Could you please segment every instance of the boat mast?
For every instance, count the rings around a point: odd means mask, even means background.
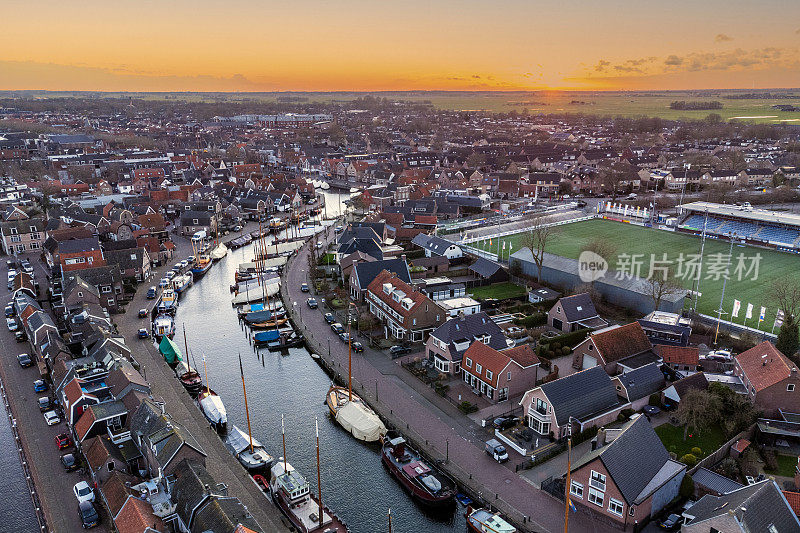
[[[571,470],[571,418],[570,416],[568,427],[569,434],[568,439],[568,464],[565,491],[566,492],[565,499],[565,512],[564,533],[568,533],[568,527],[569,513],[571,502],[570,498]]]
[[[246,411],[246,415],[248,426],[249,444],[250,448],[250,452],[253,453],[253,441],[251,429],[251,424],[250,420],[249,411],[247,399],[245,382],[241,357],[241,353],[239,353],[239,357],[240,371],[242,381],[244,402]]]
[[[185,327],[185,323],[182,323],[184,340],[185,346],[185,353],[188,360],[189,355],[188,344],[187,340]],[[188,363],[187,361],[187,365],[188,367]]]
[[[348,306],[347,318],[348,322],[348,401],[352,401],[352,341],[351,330],[352,320],[350,314],[351,308],[352,307]],[[355,304],[351,304],[351,306]]]
[[[285,440],[285,431],[284,420],[284,416],[282,413],[281,418],[281,426],[282,434],[283,448],[284,468],[284,472],[287,473],[288,472],[287,467],[286,451]]]
[[[317,417],[315,417],[316,446],[317,463],[318,485],[318,493],[319,515],[319,527],[323,528],[324,513],[322,501],[321,479],[320,460],[319,434]]]
[[[392,523],[391,508],[389,508],[388,513],[388,525],[389,533],[392,533]]]
[[[204,368],[204,372],[206,384],[206,394],[210,396],[210,389],[208,380],[207,375],[207,370],[205,354],[203,351],[202,355],[202,359]]]

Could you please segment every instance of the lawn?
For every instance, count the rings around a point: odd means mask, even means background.
[[[643,254],[644,262],[641,272],[642,277],[648,276],[651,253],[659,260],[663,253],[667,253],[667,259],[675,266],[680,255],[700,254],[700,237],[598,219],[558,226],[546,249],[550,253],[576,259],[589,243],[600,240],[610,243],[616,248],[615,257],[607,258],[610,270],[616,269],[621,263],[620,254]],[[733,248],[733,264],[734,274],[739,255],[743,253],[745,269],[750,266],[750,259],[760,254],[760,260],[757,279],[753,280],[753,273],[739,280],[737,276],[731,276],[727,283],[723,308],[729,314],[722,317],[730,319],[734,299],[742,301],[742,309],[736,322],[744,322],[747,303],[753,303],[755,315],[745,324],[756,328],[760,306],[766,306],[765,320],[759,329],[770,331],[777,311],[776,305],[768,296],[768,288],[775,279],[789,277],[800,283],[800,257],[791,254],[736,244]],[[698,311],[711,317],[719,307],[724,279],[707,279],[710,264],[721,254],[727,255],[730,248],[727,242],[707,239],[705,244]],[[511,254],[522,247],[521,234],[503,238],[511,248]],[[498,240],[493,238],[491,248],[496,252]],[[489,249],[488,243],[474,243],[478,247]],[[691,288],[692,282],[687,279],[682,284],[687,288]],[[504,257],[510,255],[507,246]],[[686,306],[691,305],[687,297]]]
[[[684,454],[691,453],[692,447],[699,447],[703,452],[703,457],[717,450],[726,440],[723,430],[719,426],[715,426],[700,433],[690,431],[685,442],[683,439],[684,428],[665,423],[655,428],[655,431],[668,451],[676,453],[679,460]],[[698,460],[703,458],[698,456]]]
[[[480,300],[484,300],[490,298],[494,298],[500,300],[518,297],[524,295],[526,291],[524,288],[509,282],[501,283],[469,289],[468,293],[472,295],[473,298]]]
[[[785,477],[794,477],[797,464],[797,456],[777,455],[777,459],[778,467],[777,471],[773,471],[765,472]]]

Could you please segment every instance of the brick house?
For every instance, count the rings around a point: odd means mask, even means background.
[[[624,530],[646,521],[655,516],[678,495],[681,483],[686,472],[686,466],[671,459],[669,453],[645,417],[640,416],[626,423],[618,430],[599,430],[595,448],[573,463],[570,476],[570,500],[578,509],[589,513],[601,524]]]
[[[780,418],[778,410],[795,413],[800,412],[800,376],[798,376],[798,368],[769,341],[764,341],[753,348],[735,356],[734,374],[741,379],[751,401],[764,412],[764,416],[774,418]]]
[[[551,436],[556,439],[563,439],[568,433],[567,428],[576,433],[590,427],[599,426],[615,421],[621,410],[629,406],[619,398],[611,379],[601,367],[595,366],[536,387],[526,392],[520,402],[524,412],[526,425],[542,436]]]
[[[547,323],[554,328],[563,332],[570,332],[585,328],[596,329],[605,327],[609,324],[600,317],[588,293],[582,293],[576,295],[560,298],[552,307],[548,312],[548,316]]]
[[[518,396],[536,385],[538,375],[539,359],[528,344],[502,351],[498,351],[480,341],[474,341],[464,354],[461,367],[464,381],[471,387],[474,393],[485,397],[493,403],[498,403]]]
[[[383,325],[386,337],[390,335],[398,340],[424,341],[429,333],[435,329],[446,317],[446,313],[435,303],[423,294],[399,278],[396,274],[384,270],[373,279],[367,289],[366,300],[369,305],[370,313],[377,317]]]
[[[622,370],[632,369],[660,360],[658,356],[654,353],[652,345],[638,321],[622,326],[613,326],[593,332],[589,337],[574,348],[573,367],[577,369],[585,369],[598,365],[603,367],[609,375],[613,375]]]
[[[3,222],[0,226],[0,234],[2,237],[2,249],[5,254],[9,255],[32,252],[37,252],[41,249],[46,237],[45,231],[46,223],[42,218],[27,218],[20,220],[14,220]]]
[[[58,244],[58,255],[62,272],[65,272],[101,266],[105,266],[106,264],[99,241],[96,236],[87,238],[64,240]]]
[[[507,340],[500,327],[483,311],[475,314],[453,317],[443,323],[432,332],[426,343],[426,353],[429,362],[440,372],[456,375],[460,373],[464,354],[474,341],[479,341],[496,350],[502,350],[508,347]]]
[[[676,371],[687,372],[696,372],[699,361],[699,347],[685,346],[687,347],[680,346],[658,345],[655,350],[663,360],[664,364]]]

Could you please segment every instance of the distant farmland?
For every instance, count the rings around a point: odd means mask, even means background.
[[[600,240],[611,243],[616,247],[615,255],[624,254],[643,254],[645,259],[641,275],[647,276],[650,262],[650,255],[654,253],[658,259],[665,252],[669,260],[675,261],[682,252],[686,256],[700,253],[700,238],[685,234],[675,233],[605,220],[596,219],[558,226],[555,235],[547,245],[546,252],[574,259],[593,241]],[[761,254],[758,279],[752,280],[747,278],[740,281],[734,278],[728,279],[723,306],[729,320],[734,298],[742,301],[742,310],[735,322],[742,323],[747,304],[752,303],[754,307],[754,317],[746,324],[755,328],[761,305],[767,308],[766,317],[761,329],[770,332],[777,310],[768,297],[769,285],[778,278],[790,278],[800,285],[800,256],[747,246],[733,245],[733,269],[740,253],[749,258],[757,253]],[[722,279],[716,280],[701,279],[698,312],[714,317],[719,306],[723,283]],[[715,254],[728,254],[730,243],[707,238],[703,258],[705,272]],[[521,233],[500,239],[500,248],[502,252],[503,241],[507,242],[503,257],[508,257],[508,245],[515,252],[524,245]],[[607,258],[610,269],[615,269],[617,258]],[[498,240],[492,239],[491,251],[497,254]],[[481,243],[473,243],[477,247],[488,250],[490,245]],[[691,288],[691,280],[683,283],[686,288]]]

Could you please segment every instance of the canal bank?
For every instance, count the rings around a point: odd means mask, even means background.
[[[459,482],[470,495],[500,511],[523,531],[558,531],[563,529],[564,508],[562,504],[530,485],[506,465],[500,465],[486,456],[476,436],[482,434],[474,423],[465,424],[462,416],[452,416],[448,412],[452,406],[441,404],[421,390],[418,382],[384,354],[365,347],[365,352],[353,358],[354,389],[380,414],[388,426],[400,430],[415,446],[441,465],[444,470]],[[347,376],[347,346],[331,333],[320,312],[304,309],[306,295],[300,291],[300,284],[307,281],[310,248],[307,244],[291,257],[283,273],[281,293],[292,320],[306,337],[310,350],[319,355],[326,367],[339,376]],[[584,516],[575,515],[570,522],[571,531],[595,531],[591,520]],[[325,236],[331,241],[334,237],[329,233]]]

